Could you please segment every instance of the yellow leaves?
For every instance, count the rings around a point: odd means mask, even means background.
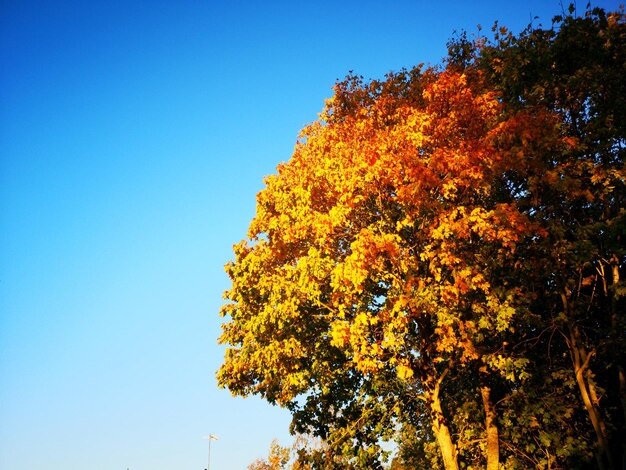
[[[331,338],[331,345],[338,348],[343,349],[349,344],[350,338],[350,327],[349,322],[345,321],[335,321],[331,324],[330,328]]]
[[[512,305],[512,294],[509,298],[502,300],[495,295],[488,295],[486,301],[478,305],[473,305],[473,310],[478,316],[478,328],[490,332],[497,332],[514,331],[512,324],[518,312]]]
[[[396,369],[396,372],[398,377],[403,380],[407,380],[413,377],[414,373],[412,369],[403,364],[399,364]]]
[[[459,342],[454,330],[450,324],[443,323],[439,323],[435,330],[437,337],[436,350],[441,353],[450,353],[459,347]]]
[[[330,323],[330,337],[331,345],[344,351],[358,370],[365,374],[370,374],[387,367],[395,367],[399,364],[407,365],[403,356],[406,352],[407,324],[407,318],[404,308],[406,304],[406,299],[399,299],[391,310],[382,310],[377,313],[365,311],[356,312],[352,318],[338,319]],[[404,378],[407,379],[411,376],[405,374]]]
[[[428,144],[430,140],[428,134],[428,129],[432,122],[430,115],[420,110],[406,106],[398,108],[395,117],[397,123],[390,131],[390,137],[392,137],[396,145],[400,142],[405,141],[415,148],[419,148]]]
[[[395,234],[389,233],[379,234],[367,229],[362,229],[350,246],[351,253],[346,257],[343,263],[337,264],[332,276],[332,285],[335,290],[354,294],[362,291],[364,283],[367,279],[377,275],[385,270],[386,261],[395,258],[399,253],[399,237]]]
[[[500,306],[501,307],[497,310],[496,319],[496,331],[501,332],[506,330],[511,329],[511,321],[514,317],[516,313],[515,309],[506,303],[505,304]]]
[[[530,373],[526,369],[529,363],[529,360],[525,358],[518,358],[507,356],[500,354],[493,354],[491,355],[486,355],[483,360],[491,369],[499,373],[501,376],[510,381],[523,380],[529,377]]]
[[[350,344],[353,354],[353,360],[357,368],[364,373],[370,373],[383,367],[382,355],[383,351],[379,344],[370,340],[371,337],[372,327],[378,323],[377,317],[364,312],[359,312],[355,317],[353,321],[350,325]]]
[[[457,190],[457,183],[453,180],[449,180],[444,182],[441,192],[442,192],[442,196],[446,199],[451,200],[456,196]]]
[[[356,332],[371,325],[375,325],[378,321],[377,317],[370,315],[365,312],[359,312],[355,317],[353,321],[353,328]]]
[[[226,268],[232,282],[222,313],[232,321],[226,322],[220,342],[232,346],[221,373],[222,383],[244,394],[254,390],[284,403],[306,389],[310,371],[303,367],[304,358],[328,352],[345,359],[345,365],[368,375],[385,370],[406,381],[419,379],[419,369],[410,367],[407,354],[420,361],[421,350],[428,350],[430,364],[463,363],[479,358],[475,345],[488,335],[510,332],[517,313],[512,304],[497,299],[488,280],[493,261],[489,257],[511,254],[521,239],[535,229],[514,205],[495,205],[494,182],[514,160],[501,149],[512,145],[502,136],[512,129],[518,133],[524,153],[540,131],[522,133],[521,120],[507,127],[498,125],[501,107],[495,94],[476,92],[465,76],[447,72],[431,72],[422,99],[408,100],[400,96],[369,100],[362,108],[357,101],[341,117],[332,115],[342,104],[337,96],[328,101],[321,120],[303,130],[291,160],[279,166],[277,174],[268,177],[257,199],[257,212],[249,231],[250,241],[235,246],[236,260]]]

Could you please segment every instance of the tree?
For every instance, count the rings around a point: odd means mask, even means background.
[[[281,447],[277,440],[273,440],[270,446],[269,454],[267,459],[258,459],[248,466],[248,470],[279,470],[288,468],[288,464],[291,458],[291,448]]]
[[[597,8],[589,11],[582,17],[575,17],[570,6],[570,16],[554,18],[553,28],[546,30],[529,28],[517,37],[502,28],[495,28],[495,39],[478,50],[464,38],[452,46],[452,62],[470,64],[486,76],[491,87],[500,93],[509,110],[540,108],[557,113],[562,123],[563,132],[578,143],[569,152],[534,160],[538,170],[516,180],[521,210],[532,214],[550,234],[541,249],[527,255],[527,259],[542,260],[543,267],[525,281],[542,294],[533,309],[563,338],[580,397],[596,435],[599,468],[619,468],[625,450],[623,436],[626,406],[626,379],[624,372],[626,343],[625,332],[623,275],[626,253],[624,249],[626,180],[624,165],[626,120],[626,83],[623,78],[626,67],[626,24],[623,12],[607,13]]]
[[[251,470],[279,470],[283,469],[296,470],[310,470],[313,468],[352,468],[347,465],[346,459],[341,456],[334,455],[328,445],[321,440],[309,435],[297,434],[291,446],[287,447],[282,447],[275,438],[271,443],[269,453],[267,459],[258,459],[247,467]]]
[[[353,75],[338,84],[320,119],[303,130],[292,158],[267,179],[257,198],[257,211],[245,240],[235,246],[235,260],[226,266],[232,284],[221,312],[227,318],[219,341],[228,346],[217,382],[238,395],[257,394],[292,411],[292,432],[310,433],[323,439],[332,458],[313,465],[318,469],[332,461],[333,468],[378,468],[387,458],[380,441],[399,439],[401,459],[408,464],[457,469],[459,465],[551,468],[586,464],[590,451],[590,429],[597,435],[598,467],[615,466],[620,445],[613,439],[625,425],[618,412],[621,386],[605,380],[615,370],[623,378],[623,360],[612,348],[624,345],[623,311],[624,155],[623,110],[604,103],[604,93],[623,100],[618,72],[586,94],[581,78],[559,83],[549,70],[586,33],[612,44],[607,55],[623,53],[623,17],[595,12],[582,25],[569,16],[558,31],[529,30],[516,38],[502,30],[492,42],[468,43],[465,36],[452,46],[447,68],[405,70],[368,83]],[[613,66],[602,61],[588,65],[598,73]],[[523,69],[530,64],[544,73],[536,76]],[[594,426],[589,429],[581,411],[586,411]],[[576,387],[584,405],[576,405]]]
[[[519,239],[536,234],[538,228],[512,204],[498,200],[498,180],[516,161],[512,153],[499,148],[505,140],[501,133],[518,132],[516,124],[501,121],[501,106],[493,93],[476,93],[462,74],[432,71],[388,76],[386,85],[378,85],[359,102],[337,99],[351,87],[360,91],[353,79],[339,85],[336,100],[330,102],[322,120],[306,129],[292,159],[266,180],[266,188],[258,196],[257,214],[250,227],[250,241],[237,245],[235,262],[227,267],[233,283],[223,312],[233,320],[225,325],[221,341],[230,345],[218,380],[237,394],[257,393],[294,411],[294,430],[312,430],[350,454],[365,468],[376,461],[382,428],[393,429],[397,423],[422,421],[421,413],[429,413],[432,430],[446,468],[458,468],[457,445],[452,438],[441,395],[442,385],[453,369],[467,369],[467,374],[476,378],[473,392],[482,399],[489,446],[485,457],[497,466],[499,446],[489,383],[501,379],[512,382],[524,377],[525,359],[506,355],[502,344],[523,301],[515,291],[492,285],[491,276],[514,250]],[[547,146],[564,146],[549,116],[517,115],[514,122],[523,122]],[[403,409],[416,400],[425,403],[418,416],[408,416]],[[422,88],[422,94],[402,96],[404,90]]]

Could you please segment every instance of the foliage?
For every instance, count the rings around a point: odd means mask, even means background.
[[[626,347],[623,291],[626,254],[624,242],[626,194],[624,159],[626,148],[626,82],[623,78],[626,70],[626,24],[623,12],[606,13],[596,8],[579,17],[572,16],[556,17],[552,30],[527,30],[517,38],[503,30],[497,33],[493,43],[481,51],[475,66],[487,77],[491,87],[499,91],[509,110],[537,107],[558,113],[564,133],[577,141],[575,148],[558,158],[552,155],[540,162],[543,169],[522,182],[528,195],[520,200],[520,207],[540,221],[549,234],[539,251],[527,254],[526,259],[542,260],[544,269],[535,271],[524,280],[541,295],[532,307],[547,326],[554,328],[563,339],[582,402],[595,431],[598,450],[597,460],[600,467],[617,468],[624,455],[624,410],[626,391],[624,368]]]
[[[217,381],[237,395],[257,394],[292,411],[292,432],[312,434],[324,440],[323,449],[300,448],[298,461],[314,468],[379,468],[388,458],[383,441],[394,440],[400,444],[392,467],[572,468],[591,465],[594,452],[598,468],[618,468],[623,453],[625,376],[624,263],[625,201],[626,25],[623,14],[594,9],[582,18],[557,17],[551,30],[529,28],[517,37],[496,25],[493,39],[470,42],[465,34],[452,41],[446,67],[404,70],[371,83],[353,75],[338,83],[319,120],[303,130],[291,159],[265,180],[247,238],[235,247],[235,261],[226,265],[232,284],[221,312],[226,317],[220,342],[229,345]],[[290,458],[277,444],[270,453],[270,468],[282,468]]]
[[[279,444],[277,440],[272,441],[267,459],[258,459],[249,466],[249,470],[310,470],[314,468],[351,468],[347,460],[342,455],[335,455],[326,443],[319,439],[309,435],[297,434],[292,445],[288,447],[284,447]]]
[[[286,468],[291,457],[290,449],[280,446],[277,440],[273,440],[270,446],[269,454],[267,459],[258,459],[247,467],[250,470],[280,470]]]

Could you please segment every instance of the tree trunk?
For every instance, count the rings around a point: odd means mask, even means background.
[[[452,440],[449,429],[445,423],[443,416],[440,402],[438,397],[430,403],[431,413],[433,418],[432,427],[435,435],[443,458],[444,466],[446,470],[458,470],[458,465],[456,447]]]
[[[611,320],[612,332],[614,336],[623,335],[623,332],[619,330],[618,307],[618,298],[614,291],[611,291]],[[618,374],[618,378],[619,390],[623,414],[626,422],[626,375],[622,365],[618,364],[617,370]],[[615,254],[611,259],[612,287],[615,288],[618,286],[620,280],[619,265],[619,259]]]
[[[446,470],[459,470],[456,446],[453,441],[443,413],[439,396],[440,385],[449,370],[446,370],[439,378],[431,391],[425,394],[430,407],[432,422],[432,428],[441,452],[444,464]]]
[[[498,470],[499,464],[499,433],[498,428],[495,422],[496,416],[495,410],[492,403],[491,396],[491,390],[487,385],[480,388],[485,414],[485,422],[487,442],[487,465],[486,470]]]
[[[621,337],[624,333],[620,328],[618,315],[620,311],[618,307],[618,297],[613,289],[611,291],[611,322],[612,334],[617,342],[617,344],[621,344]],[[617,367],[618,383],[618,391],[620,398],[620,402],[625,421],[626,423],[626,374],[621,363],[618,363]],[[613,255],[610,260],[612,279],[612,287],[616,289],[620,281],[619,262],[617,255]],[[624,446],[622,456],[622,468],[626,470],[626,446]]]
[[[572,360],[576,382],[578,386],[584,406],[587,411],[597,437],[598,451],[597,459],[600,470],[608,469],[613,470],[614,468],[607,435],[606,426],[598,405],[597,400],[592,399],[595,392],[591,374],[589,370],[589,364],[594,352],[588,353],[584,345],[578,325],[574,321],[566,294],[562,292],[561,296],[565,313],[571,320],[569,326],[569,340],[567,343]]]
[[[620,365],[617,372],[619,383],[619,391],[620,399],[622,403],[622,411],[624,414],[624,422],[626,422],[626,373],[624,373],[624,368]],[[624,464],[626,467],[626,459],[624,459]],[[623,451],[626,452],[626,447]]]
[[[587,364],[583,362],[584,352],[577,348],[573,350],[574,362],[574,369],[576,381],[586,410],[589,416],[597,437],[598,453],[597,458],[600,470],[609,469],[613,468],[610,461],[610,452],[607,439],[605,425],[599,410],[592,400],[587,381],[585,378],[585,371]],[[605,455],[608,464],[608,468],[605,464]]]

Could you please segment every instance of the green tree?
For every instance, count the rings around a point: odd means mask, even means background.
[[[537,248],[526,253],[527,264],[539,267],[524,280],[538,295],[531,309],[542,317],[544,325],[558,332],[564,342],[581,401],[596,435],[598,468],[621,468],[624,450],[626,379],[624,373],[626,320],[624,316],[625,218],[626,194],[624,165],[626,120],[626,24],[623,12],[608,13],[598,8],[586,12],[583,17],[571,16],[574,10],[570,6],[570,16],[555,17],[552,29],[528,29],[518,36],[495,26],[495,40],[486,44],[470,44],[465,36],[451,45],[451,63],[484,75],[489,86],[500,93],[509,111],[515,113],[522,109],[540,109],[556,113],[562,123],[562,132],[577,143],[567,153],[526,156],[535,168],[523,175],[511,175],[511,185],[515,189],[520,210],[532,215],[549,234]]]

